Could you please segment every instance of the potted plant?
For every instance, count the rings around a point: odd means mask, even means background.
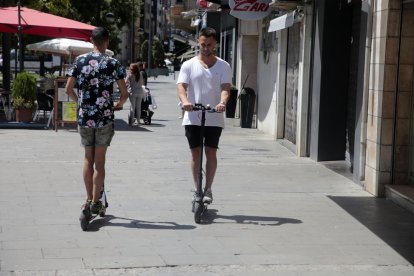
[[[18,74],[16,78],[13,82],[12,92],[13,102],[13,106],[16,112],[16,121],[21,122],[27,123],[32,121],[32,117],[33,109],[35,108],[36,94],[37,87],[36,86],[36,77],[28,72],[23,71]]]

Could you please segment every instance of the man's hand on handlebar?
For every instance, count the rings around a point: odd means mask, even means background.
[[[193,106],[192,103],[188,102],[184,102],[186,103],[181,103],[181,106],[182,110],[187,111],[191,111],[193,110]]]
[[[214,108],[216,112],[220,113],[225,111],[226,107],[226,105],[222,102],[220,103]]]

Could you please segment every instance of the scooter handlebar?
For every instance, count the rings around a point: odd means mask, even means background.
[[[205,106],[201,104],[194,104],[192,107],[192,111],[206,111],[210,113],[214,113],[218,112],[215,110],[217,109],[211,108],[212,107],[208,104]],[[183,109],[182,107],[181,109]]]

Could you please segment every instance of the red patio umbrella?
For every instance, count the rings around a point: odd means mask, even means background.
[[[89,41],[92,31],[95,27],[91,25],[62,17],[42,12],[24,7],[20,7],[21,23],[21,33],[23,34],[38,35],[51,37],[68,38]],[[17,33],[19,24],[18,19],[18,6],[14,7],[0,7],[0,32],[6,32]]]

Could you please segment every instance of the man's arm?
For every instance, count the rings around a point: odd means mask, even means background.
[[[188,84],[184,83],[178,83],[177,86],[178,96],[180,100],[182,109],[186,111],[191,111],[192,109],[192,103],[188,101],[187,92]]]
[[[76,78],[74,77],[69,77],[66,84],[65,89],[66,94],[70,97],[69,98],[76,102],[78,101],[78,97],[74,90],[74,87],[76,82]]]
[[[221,97],[220,102],[215,108],[217,112],[224,112],[230,95],[231,84],[229,83],[225,83],[221,85]]]
[[[123,104],[127,101],[128,97],[127,87],[124,79],[120,79],[116,81],[121,94],[120,99],[117,104],[116,104],[114,108],[118,110],[119,110],[123,108]]]

